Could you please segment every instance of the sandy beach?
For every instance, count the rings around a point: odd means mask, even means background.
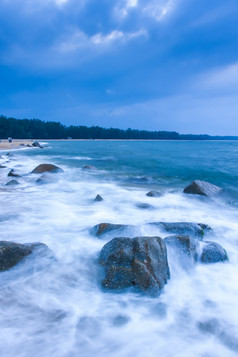
[[[11,143],[6,140],[1,140],[0,143],[0,150],[6,150],[19,149],[23,147],[28,145],[32,145],[32,142],[34,142],[30,139],[14,139]]]

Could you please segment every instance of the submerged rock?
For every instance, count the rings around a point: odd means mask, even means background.
[[[103,199],[101,195],[99,194],[98,193],[94,200],[95,202],[99,202],[104,200]]]
[[[93,228],[93,232],[97,235],[95,236],[100,236],[104,234],[109,233],[113,231],[122,231],[128,228],[134,228],[134,226],[130,225],[117,224],[107,223],[101,223],[97,225],[96,224]]]
[[[99,259],[100,264],[104,267],[105,278],[102,282],[103,287],[107,289],[121,289],[133,287],[137,290],[150,294],[157,293],[163,288],[170,276],[169,268],[167,258],[167,252],[166,245],[160,237],[136,237],[132,239],[120,237],[122,238],[114,238],[102,248]]]
[[[0,169],[5,168],[7,167],[5,166],[0,164]]]
[[[205,224],[188,222],[152,222],[151,225],[154,225],[163,230],[167,232],[179,235],[189,235],[193,236],[198,237],[201,239],[203,238],[204,234],[208,232],[212,232],[212,228],[209,226]]]
[[[43,251],[47,251],[49,250],[47,246],[46,245],[42,243],[38,243],[22,244],[12,242],[4,241],[0,241],[0,271],[5,271],[11,268],[17,264],[25,257],[29,255],[35,250],[37,249]]]
[[[46,172],[54,173],[63,172],[63,170],[59,167],[55,165],[51,164],[41,164],[37,166],[31,173],[40,174]]]
[[[144,209],[154,209],[154,206],[151,205],[147,203],[137,203],[136,206],[137,208]]]
[[[97,170],[97,168],[95,166],[91,165],[86,165],[81,168],[84,170]]]
[[[212,184],[205,181],[195,180],[186,187],[183,192],[187,194],[196,194],[205,196],[210,197],[219,194],[222,190],[222,188]]]
[[[198,244],[196,240],[189,236],[185,235],[174,235],[176,236],[171,236],[164,238],[164,242],[165,242],[167,246],[174,248],[179,255],[184,256],[184,255],[192,259],[194,262],[197,261],[198,255]]]
[[[162,195],[159,191],[155,191],[153,190],[149,192],[146,194],[146,196],[151,197],[161,197]]]
[[[19,182],[16,180],[12,180],[8,182],[4,185],[6,186],[10,186],[19,185]]]
[[[21,175],[17,174],[16,173],[14,169],[11,169],[9,173],[8,174],[9,177],[21,177]]]
[[[228,261],[229,259],[226,251],[222,246],[217,243],[209,241],[207,241],[203,248],[201,257],[201,261],[204,263],[212,263]]]

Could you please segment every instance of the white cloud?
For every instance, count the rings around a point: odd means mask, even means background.
[[[149,1],[147,5],[145,7],[144,6],[142,11],[148,16],[154,18],[156,21],[160,21],[164,19],[165,17],[171,13],[175,6],[175,1],[173,0],[158,0],[156,1]]]

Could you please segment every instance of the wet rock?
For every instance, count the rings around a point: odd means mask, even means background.
[[[171,236],[164,238],[164,241],[166,245],[171,247],[175,249],[177,253],[183,257],[184,256],[190,257],[193,262],[197,261],[198,255],[198,243],[196,240],[189,236],[185,235],[174,235],[176,236]]]
[[[4,185],[7,186],[12,186],[19,185],[19,182],[16,180],[12,180],[8,182]]]
[[[100,254],[99,261],[104,268],[105,277],[102,282],[102,286],[107,289],[121,289],[133,287],[134,289],[150,294],[158,293],[162,289],[169,278],[170,274],[167,259],[167,254],[166,245],[160,237],[136,237],[132,239],[120,237],[122,238],[115,238],[103,246]]]
[[[153,209],[155,208],[151,205],[146,203],[137,203],[136,206],[137,208],[144,209]]]
[[[12,242],[4,241],[0,241],[0,271],[5,271],[11,268],[17,264],[25,257],[31,254],[34,250],[38,250],[40,252],[44,251],[48,251],[48,247],[44,244],[40,243],[22,244],[20,244]]]
[[[91,165],[86,165],[81,168],[84,170],[97,170],[97,168],[95,166]]]
[[[40,146],[40,143],[36,141],[32,143],[32,145],[33,147],[44,148],[41,144]]]
[[[189,235],[200,238],[201,241],[205,233],[212,232],[212,228],[209,226],[205,224],[188,222],[152,222],[151,225],[155,225],[156,226],[160,229],[173,234],[182,235]]]
[[[9,152],[5,155],[8,157],[14,157],[14,154],[13,154]]]
[[[220,245],[218,243],[208,241],[203,243],[205,243],[205,244],[202,251],[201,260],[204,263],[212,263],[228,261],[229,259],[226,250]]]
[[[105,223],[101,223],[99,224],[94,226],[93,229],[93,233],[97,235],[95,236],[100,236],[104,234],[109,233],[113,231],[118,231],[122,232],[124,230],[128,228],[133,228],[134,226],[119,224]]]
[[[51,177],[53,176],[47,173],[45,173],[41,175],[42,176],[38,178],[35,182],[36,184],[41,185],[49,184],[50,183],[55,182],[55,177]]]
[[[149,192],[146,194],[146,196],[151,197],[160,197],[163,195],[158,191],[153,191],[153,190]]]
[[[14,169],[11,169],[9,173],[8,174],[9,177],[21,177],[21,175],[17,174]]]
[[[63,172],[63,170],[59,167],[55,165],[51,164],[41,164],[37,166],[31,173],[40,174],[46,172],[54,173]]]
[[[0,164],[0,169],[6,168],[6,166]]]
[[[99,202],[104,200],[103,199],[101,195],[99,194],[98,193],[94,200],[95,202]]]
[[[195,180],[186,187],[183,192],[187,194],[196,194],[209,197],[217,195],[217,194],[221,193],[222,189],[222,188],[212,184],[205,181]]]

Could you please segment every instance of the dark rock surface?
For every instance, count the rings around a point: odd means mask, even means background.
[[[21,175],[17,174],[14,169],[11,169],[9,173],[8,174],[9,177],[21,177]]]
[[[212,228],[209,226],[205,224],[188,222],[152,222],[151,225],[155,225],[156,226],[160,229],[165,231],[166,232],[179,235],[189,235],[197,237],[201,239],[203,238],[204,234],[208,232],[212,232]]]
[[[114,238],[102,248],[99,259],[100,264],[104,267],[105,278],[102,282],[103,287],[107,289],[121,289],[133,287],[137,290],[150,294],[157,293],[162,289],[169,278],[170,274],[167,259],[167,252],[166,245],[160,237],[136,237],[132,239],[120,237],[122,238]]]
[[[33,147],[44,148],[41,144],[40,146],[40,143],[36,141],[32,143],[32,145]]]
[[[184,255],[190,258],[195,262],[198,258],[198,244],[197,240],[189,236],[185,235],[174,235],[176,236],[171,236],[164,238],[164,241],[166,245],[171,247],[174,248],[179,255],[184,256]]]
[[[212,184],[205,181],[195,180],[186,187],[183,192],[187,194],[196,194],[209,197],[214,196],[222,192],[222,188]]]
[[[218,243],[207,241],[203,248],[201,257],[201,261],[204,263],[212,263],[228,261],[229,259],[226,250],[220,245]]]
[[[147,203],[137,203],[136,206],[137,208],[144,209],[154,209],[154,206],[151,205]]]
[[[51,164],[41,164],[37,166],[31,173],[40,174],[46,172],[54,173],[63,172],[63,170],[59,167],[55,165]]]
[[[12,180],[8,182],[4,185],[6,186],[10,186],[19,185],[19,182],[16,180]]]
[[[159,191],[155,191],[153,190],[149,192],[146,194],[146,196],[151,197],[161,197],[162,195]]]
[[[31,254],[34,250],[38,250],[41,251],[43,250],[48,251],[48,247],[44,244],[40,243],[25,244],[21,244],[12,242],[4,241],[0,241],[0,271],[5,271],[11,268],[17,264],[25,257]]]
[[[0,164],[0,169],[5,168],[7,167],[5,166]]]
[[[97,168],[95,166],[91,165],[86,165],[81,168],[84,170],[97,170]]]
[[[99,202],[104,200],[103,199],[101,195],[99,194],[98,193],[94,200],[95,202]]]

